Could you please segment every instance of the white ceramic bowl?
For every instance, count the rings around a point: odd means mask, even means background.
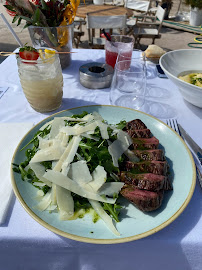
[[[182,95],[185,100],[198,107],[202,108],[202,88],[188,83],[178,79],[179,74],[185,75],[189,72],[198,72],[202,73],[202,49],[183,49],[181,50],[175,50],[167,53],[163,55],[160,59],[159,63],[161,67],[167,76],[178,88]]]

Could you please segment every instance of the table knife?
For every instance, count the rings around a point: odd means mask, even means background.
[[[178,126],[178,127],[182,137],[183,137],[184,141],[185,139],[186,141],[189,145],[194,153],[197,157],[201,166],[202,166],[202,150],[196,143],[182,127],[179,123]]]

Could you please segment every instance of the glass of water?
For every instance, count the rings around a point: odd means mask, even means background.
[[[110,101],[112,105],[127,107],[135,109],[140,109],[144,104],[145,100],[146,78],[146,71],[144,61],[139,61],[135,58],[131,58],[130,60],[127,59],[117,62],[114,71],[110,92]]]

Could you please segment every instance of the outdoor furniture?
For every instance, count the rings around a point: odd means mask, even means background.
[[[86,24],[86,22],[84,18],[75,17],[74,24],[74,34],[73,41],[75,45],[76,48],[78,48],[79,44],[81,41],[81,37],[84,36],[84,32],[82,28],[82,26]]]
[[[154,234],[135,241],[117,244],[97,244],[75,241],[56,234],[44,227],[33,219],[25,210],[17,199],[13,198],[6,221],[0,228],[0,269],[5,270],[36,270],[98,270],[102,269],[109,270],[137,269],[146,270],[189,270],[200,270],[202,263],[202,236],[201,232],[202,224],[202,192],[197,181],[193,197],[186,208],[177,219],[162,230],[158,231],[153,230]],[[109,89],[90,90],[84,87],[79,83],[79,67],[90,62],[105,62],[105,50],[73,49],[71,66],[63,70],[64,90],[62,106],[56,112],[81,106],[98,105],[109,105]],[[55,112],[40,114],[32,109],[25,98],[20,84],[17,67],[16,56],[12,54],[0,66],[0,86],[9,88],[0,99],[0,124],[20,123],[31,123],[36,124]],[[167,105],[172,105],[173,109],[177,111],[177,120],[196,142],[202,148],[202,139],[200,131],[202,115],[202,110],[184,101],[177,87],[168,79],[160,79],[155,74],[155,66],[149,66],[154,75],[147,82],[148,93],[151,88],[157,92],[152,92],[154,100],[161,100],[163,109]],[[80,223],[81,232],[86,222],[81,218]],[[0,164],[8,164],[12,161],[5,158]],[[116,115],[111,115],[111,123],[116,123]],[[10,146],[5,144],[1,151],[3,152]],[[137,115],[131,110],[131,119]],[[137,218],[133,218],[138,222],[138,218],[144,219],[144,214]],[[2,177],[10,173],[2,171]],[[185,165],[181,158],[182,170]],[[153,214],[153,224],[157,215]],[[17,135],[18,128],[14,131]],[[186,188],[186,182],[182,189]],[[0,134],[2,144],[2,138]]]
[[[125,33],[126,25],[126,15],[110,16],[96,16],[89,14],[87,14],[87,19],[86,17],[87,23],[88,35],[89,45],[93,47],[96,46],[104,46],[105,42],[105,38],[101,38],[100,35],[100,31],[99,33],[99,37],[96,37],[95,29],[109,29],[110,33],[111,34],[112,34],[114,29],[118,29],[122,35],[123,34]]]
[[[126,34],[133,35],[135,39],[135,47],[139,47],[141,38],[147,38],[152,39],[152,44],[154,44],[156,38],[161,38],[161,34],[160,33],[162,26],[163,21],[165,14],[165,9],[163,9],[159,4],[155,15],[156,16],[143,15],[135,16],[135,18],[127,20],[127,25],[129,29]]]
[[[87,14],[89,14],[97,16],[114,16],[123,15],[127,15],[127,17],[131,17],[133,15],[133,11],[127,8],[119,6],[105,5],[85,5],[83,6],[79,6],[77,10],[77,16],[82,18],[86,18]]]
[[[125,7],[128,8],[132,9],[132,10],[141,12],[146,13],[148,12],[150,5],[151,0],[149,1],[142,1],[130,0],[126,0],[125,3]]]

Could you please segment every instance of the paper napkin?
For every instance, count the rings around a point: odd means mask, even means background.
[[[0,123],[0,224],[3,224],[5,220],[11,200],[13,194],[12,191],[10,172],[11,165],[11,161],[15,150],[18,144],[25,134],[33,127],[33,123]]]

